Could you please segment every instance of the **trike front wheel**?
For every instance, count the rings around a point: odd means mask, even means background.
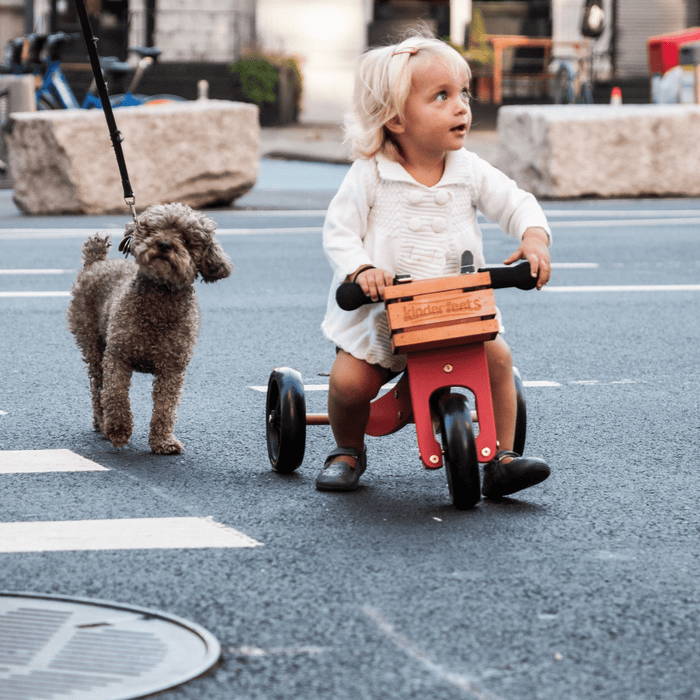
[[[513,371],[516,393],[516,422],[513,451],[522,456],[524,453],[524,448],[526,440],[527,426],[527,415],[523,381],[518,370],[514,366]]]
[[[480,498],[480,485],[479,466],[471,416],[465,397],[459,394],[451,394],[439,403],[439,411],[440,427],[448,485],[452,503],[457,510],[466,510],[474,507]]]

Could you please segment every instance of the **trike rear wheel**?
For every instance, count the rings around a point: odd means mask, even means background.
[[[306,407],[303,382],[300,372],[289,368],[277,368],[271,373],[268,384],[266,407],[266,434],[269,459],[273,468],[280,473],[289,474],[300,466],[304,458],[306,433]]]
[[[480,498],[480,480],[478,459],[470,412],[464,396],[459,394],[451,394],[439,403],[439,413],[440,427],[448,485],[452,503],[457,510],[467,510],[476,505]]]

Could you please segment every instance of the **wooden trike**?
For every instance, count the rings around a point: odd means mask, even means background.
[[[495,456],[498,448],[484,342],[494,338],[499,333],[493,289],[506,287],[533,288],[536,284],[527,261],[511,267],[496,266],[474,272],[470,254],[466,253],[462,262],[462,274],[452,277],[414,281],[397,277],[393,285],[385,289],[385,303],[393,353],[407,355],[407,368],[394,387],[372,402],[366,434],[376,437],[391,434],[411,422],[415,423],[420,457],[426,468],[436,469],[445,465],[452,504],[459,510],[470,509],[480,500],[479,462],[487,462]],[[266,405],[266,426],[268,453],[273,468],[281,473],[291,473],[301,465],[304,456],[307,425],[329,425],[328,414],[307,414],[303,382],[300,372],[282,366],[274,370],[269,377]],[[520,374],[514,370],[517,399],[516,433],[514,451],[522,455],[526,434],[526,408]],[[342,309],[351,310],[370,302],[357,284],[342,284],[335,296]],[[474,394],[475,410],[470,412],[465,394],[452,391],[460,387]],[[473,423],[478,423],[478,435],[474,433]]]

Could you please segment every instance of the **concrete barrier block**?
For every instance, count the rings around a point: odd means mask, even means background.
[[[524,189],[542,198],[673,196],[700,196],[700,105],[544,105],[540,106],[505,106],[498,111],[498,148],[497,165]]]
[[[122,147],[138,211],[152,204],[180,201],[196,208],[216,203],[229,203],[249,191],[257,181],[259,166],[259,132],[258,109],[255,105],[215,100],[198,101],[114,109],[117,125],[124,138]],[[101,110],[57,110],[12,115],[7,136],[11,172],[14,182],[14,199],[18,207],[27,214],[53,214],[66,213],[97,214],[125,211],[125,205],[120,176],[105,117]]]

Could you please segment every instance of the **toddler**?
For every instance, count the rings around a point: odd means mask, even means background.
[[[323,330],[325,336],[336,345],[337,353],[330,377],[328,413],[337,448],[330,453],[315,483],[319,490],[352,491],[368,465],[364,439],[371,403],[384,383],[406,367],[406,356],[392,354],[385,310],[382,304],[366,305],[351,313],[340,309],[335,300],[336,287],[344,281],[356,282],[373,301],[380,300],[396,274],[407,273],[414,279],[459,275],[462,252],[471,250],[477,270],[485,265],[481,235],[477,223],[477,209],[520,243],[518,249],[504,261],[506,265],[526,258],[539,289],[549,281],[551,235],[544,214],[533,196],[521,190],[502,173],[462,147],[472,121],[469,100],[470,71],[465,59],[445,42],[418,35],[394,45],[370,50],[360,62],[354,93],[353,164],[328,209],[323,232],[323,246],[334,273]],[[549,474],[549,466],[540,459],[524,458],[512,452],[516,417],[516,396],[510,349],[502,337],[501,332],[494,340],[485,342],[499,449],[493,460],[485,465],[482,495],[496,499],[543,481]]]

